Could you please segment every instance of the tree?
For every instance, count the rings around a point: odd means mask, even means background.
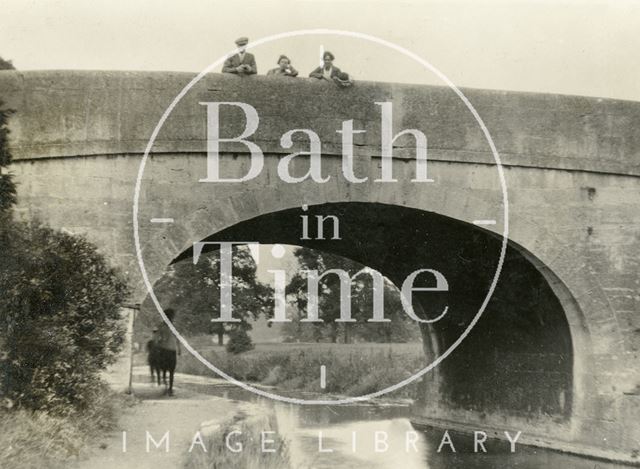
[[[348,259],[330,254],[303,248],[299,248],[294,253],[300,266],[300,271],[293,276],[287,288],[287,294],[292,295],[299,312],[307,311],[308,299],[308,283],[305,271],[315,270],[320,273],[333,268],[340,268],[344,270],[351,276],[360,270],[362,266]],[[335,321],[340,318],[340,281],[337,275],[327,275],[320,280],[319,291],[319,318],[323,320],[325,324],[318,324],[312,327],[314,338],[318,341],[323,337],[327,337],[335,344],[338,340],[341,325]],[[349,331],[352,325],[344,323],[342,327],[345,343],[349,342]],[[352,311],[352,317],[357,317],[359,311]],[[307,328],[303,326],[299,329]]]
[[[56,231],[37,224],[31,226],[8,219],[0,227],[0,242],[3,247],[3,261],[0,266],[0,339],[3,355],[0,364],[3,370],[2,390],[4,395],[20,406],[36,409],[58,409],[81,408],[89,404],[92,396],[100,381],[99,372],[115,360],[124,337],[119,308],[127,299],[128,293],[125,281],[111,268],[95,247],[84,238]]]
[[[124,337],[119,308],[127,300],[128,290],[125,282],[91,243],[81,237],[59,232],[34,222],[29,223],[13,221],[11,210],[16,202],[16,188],[10,174],[4,172],[11,162],[11,154],[8,143],[7,121],[12,111],[3,110],[0,102],[0,241],[3,256],[0,269],[0,348],[1,394],[19,407],[56,410],[63,412],[88,406],[99,387],[99,372],[115,360]]]
[[[238,354],[253,349],[253,344],[251,338],[248,334],[246,329],[242,327],[237,327],[232,330],[230,334],[229,341],[226,347],[227,352],[234,354]]]
[[[408,342],[422,339],[419,325],[408,317],[404,311],[399,289],[392,283],[385,278],[384,291],[384,300],[383,309],[385,318],[390,320],[389,322],[377,323],[363,322],[356,334],[365,341],[390,343],[395,342]],[[358,308],[362,310],[363,314],[373,311],[373,289],[371,276],[363,276],[359,289],[355,296],[355,300],[358,304]]]
[[[298,312],[293,321],[284,326],[285,341],[319,341],[327,339],[336,344],[341,333],[344,344],[356,340],[383,342],[405,342],[418,339],[420,335],[419,327],[404,312],[400,298],[400,293],[393,283],[386,279],[384,283],[384,316],[392,322],[378,323],[368,322],[373,312],[373,279],[366,271],[365,266],[346,258],[305,248],[299,248],[294,253],[300,265],[300,272],[293,276],[287,288],[287,293],[296,305]],[[365,270],[353,280],[351,290],[351,317],[358,322],[352,323],[336,323],[340,316],[340,282],[338,275],[330,274],[323,277],[320,283],[319,317],[324,323],[300,323],[301,319],[306,316],[308,298],[306,270],[316,270],[321,274],[330,269],[343,269],[350,277]]]
[[[195,266],[190,260],[175,263],[154,286],[154,290],[163,308],[171,307],[178,312],[175,322],[177,328],[181,333],[193,335],[205,333],[217,336],[218,344],[223,345],[224,335],[241,328],[245,334],[251,329],[251,320],[256,319],[261,315],[269,315],[273,310],[273,296],[271,287],[258,281],[256,274],[256,265],[247,246],[233,247],[232,286],[233,317],[242,320],[238,323],[211,322],[213,318],[220,316],[220,260],[218,251],[203,254]],[[149,326],[158,321],[158,314],[148,297],[142,305]]]
[[[9,130],[8,125],[8,120],[13,111],[8,109],[3,109],[4,104],[0,99],[0,212],[6,215],[16,202],[16,187],[11,174],[6,171],[12,161],[12,157],[8,143]]]
[[[0,70],[15,70],[15,66],[13,64],[11,60],[6,60],[1,57],[0,58]]]

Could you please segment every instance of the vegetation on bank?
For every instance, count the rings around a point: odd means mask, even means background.
[[[426,365],[425,358],[421,343],[392,344],[331,344],[327,343],[313,344],[256,344],[255,349],[239,355],[230,354],[221,347],[208,347],[201,345],[207,339],[197,338],[190,342],[211,363],[235,378],[247,382],[252,382],[275,387],[287,391],[295,390],[299,391],[322,392],[354,396],[368,394],[398,383],[409,377]],[[181,356],[178,366],[179,372],[211,376],[212,372],[190,354],[186,353]],[[394,397],[412,397],[413,386],[405,386],[393,394]],[[326,389],[320,389],[320,369],[321,365],[326,365]]]
[[[0,468],[68,467],[70,460],[79,456],[92,440],[115,424],[117,409],[122,407],[122,398],[111,395],[100,377],[101,372],[115,360],[124,336],[119,309],[128,297],[127,284],[91,243],[82,237],[51,229],[33,220],[20,221],[14,217],[13,208],[17,201],[16,185],[10,172],[11,154],[8,142],[8,119],[12,111],[3,108],[0,101],[0,244],[2,251],[0,266],[0,403]]]
[[[66,469],[75,461],[83,459],[96,444],[108,432],[117,428],[118,418],[125,408],[134,404],[135,398],[122,394],[117,394],[108,390],[105,384],[93,389],[89,405],[81,411],[70,409],[64,415],[22,408],[0,409],[0,466],[4,469]]]
[[[0,271],[0,347],[3,352],[0,361],[2,394],[11,406],[67,414],[69,409],[80,410],[90,405],[100,381],[100,373],[116,358],[124,337],[119,308],[126,300],[128,293],[125,282],[108,264],[95,247],[84,238],[56,231],[43,226],[7,220],[0,228],[0,243],[3,247],[3,260]]]
[[[250,416],[240,413],[232,419],[221,425],[219,429],[205,438],[206,453],[202,451],[194,451],[185,455],[185,462],[184,469],[223,469],[232,468],[255,469],[293,469],[287,440],[277,433],[277,426],[274,418],[270,418],[266,416]],[[268,448],[274,452],[262,452],[262,431],[274,431],[273,442],[268,442]],[[226,446],[226,436],[233,431],[241,432],[229,444],[234,450],[233,452]]]

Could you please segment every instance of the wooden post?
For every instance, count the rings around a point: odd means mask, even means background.
[[[136,317],[137,313],[140,309],[140,304],[135,304],[133,305],[125,305],[123,306],[129,310],[129,314],[127,320],[127,329],[126,333],[128,337],[129,349],[129,370],[128,381],[127,394],[133,394],[133,387],[132,383],[133,373],[133,365],[134,353],[133,338],[135,322]]]

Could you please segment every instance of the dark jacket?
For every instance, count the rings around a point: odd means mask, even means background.
[[[224,63],[222,70],[223,73],[232,73],[244,75],[257,74],[257,67],[256,63],[255,58],[250,52],[245,52],[242,61],[238,53],[228,58]],[[243,64],[251,66],[251,70],[247,72],[240,72],[236,71],[236,68]]]
[[[275,68],[268,71],[266,75],[274,76],[272,75],[279,76],[285,76],[296,77],[298,74],[298,72],[294,67],[290,66],[288,70],[282,71],[280,67]]]
[[[309,74],[309,77],[321,79],[324,78],[323,73],[323,66],[320,66],[315,69]],[[341,73],[341,71],[338,67],[334,66],[332,66],[331,77],[332,78],[336,77],[336,75]]]
[[[156,348],[163,349],[173,351],[177,351],[180,355],[180,349],[179,342],[177,338],[173,333],[167,324],[163,322],[158,327],[158,333],[156,341]]]

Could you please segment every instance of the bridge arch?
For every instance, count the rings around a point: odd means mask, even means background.
[[[460,347],[425,378],[419,404],[430,422],[473,421],[498,428],[506,422],[537,433],[544,427],[544,434],[564,438],[569,434],[579,434],[585,393],[592,385],[590,376],[585,372],[592,349],[586,321],[580,307],[560,278],[536,256],[516,242],[509,241],[503,277],[483,317]],[[378,270],[398,285],[408,273],[418,268],[436,267],[446,273],[444,259],[422,254],[420,250],[428,251],[432,239],[450,239],[448,245],[435,247],[454,255],[477,257],[463,269],[488,269],[477,284],[465,292],[486,288],[494,268],[501,237],[495,233],[437,213],[375,202],[331,202],[308,207],[304,212],[297,206],[238,220],[215,233],[199,237],[198,241],[252,241],[264,244],[292,244],[333,253],[356,261]],[[303,213],[311,218],[317,214],[338,216],[346,228],[340,240],[299,240],[300,217]],[[422,328],[425,352],[433,360],[461,333],[459,321],[469,321],[473,315],[468,312],[445,324]],[[532,315],[522,324],[498,305],[501,299],[506,304],[524,298],[535,285],[542,289],[540,311],[531,308],[518,311]],[[191,258],[193,244],[186,244],[164,258],[174,262]],[[458,283],[453,278],[451,292],[470,281],[465,275]],[[507,280],[520,274],[520,283]],[[407,220],[411,220],[412,229],[407,232]],[[468,358],[476,355],[484,357],[474,361]],[[429,310],[429,299],[421,308]],[[488,251],[494,255],[480,259]],[[472,367],[487,367],[478,372]]]

